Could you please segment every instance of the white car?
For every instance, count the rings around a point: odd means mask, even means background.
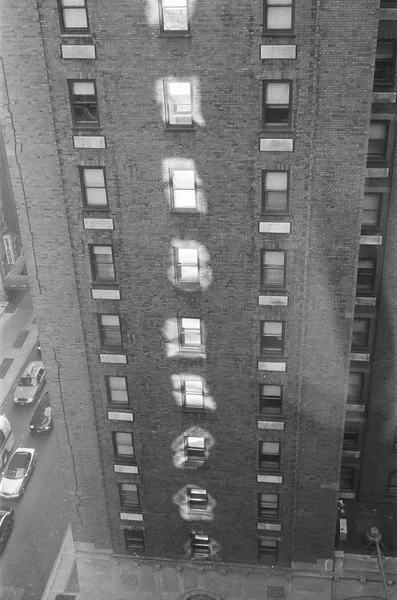
[[[7,466],[0,483],[0,497],[11,499],[18,498],[23,495],[24,492],[29,479],[36,465],[36,450],[32,448],[21,448],[16,449],[10,461]]]

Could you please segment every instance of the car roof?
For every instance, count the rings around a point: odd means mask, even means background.
[[[13,456],[18,453],[26,453],[31,454],[31,455],[35,453],[35,449],[33,448],[18,447],[14,452]]]
[[[23,376],[29,375],[33,377],[35,376],[37,372],[40,368],[44,368],[44,363],[41,361],[37,361],[30,363],[24,373]]]

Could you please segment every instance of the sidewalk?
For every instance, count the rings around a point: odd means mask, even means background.
[[[33,309],[29,293],[27,292],[19,303],[14,312],[10,312],[14,307],[10,306],[0,314],[0,407],[7,395],[19,374],[22,368],[37,340],[37,328],[34,322],[34,318]]]

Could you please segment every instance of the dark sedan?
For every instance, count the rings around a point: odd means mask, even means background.
[[[36,408],[32,417],[30,424],[30,430],[35,433],[42,433],[51,431],[53,429],[53,425],[52,412],[48,393],[45,393]]]
[[[14,527],[14,509],[4,506],[0,506],[0,553],[2,553]]]

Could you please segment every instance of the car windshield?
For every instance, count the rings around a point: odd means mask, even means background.
[[[19,386],[31,386],[32,384],[32,378],[30,377],[22,377],[19,382]]]
[[[24,477],[25,473],[30,460],[30,455],[26,453],[19,453],[14,455],[9,464],[5,473],[5,477],[12,479],[19,479]]]

